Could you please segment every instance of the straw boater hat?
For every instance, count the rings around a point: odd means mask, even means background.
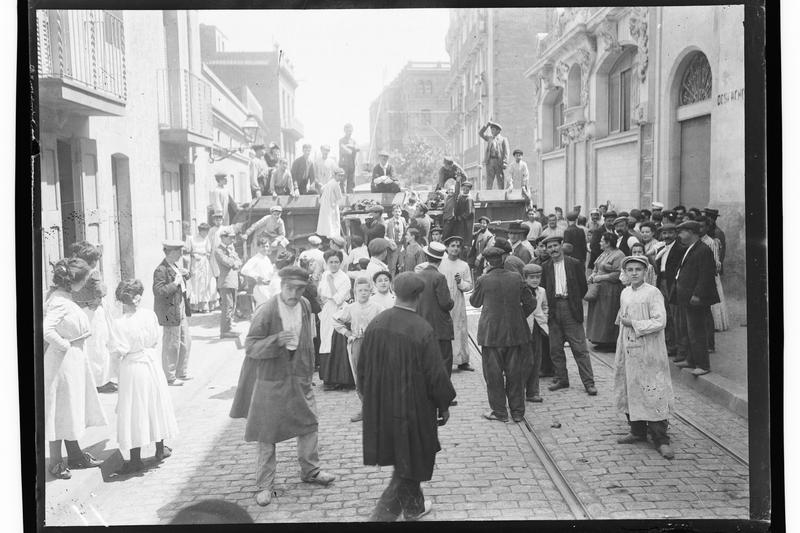
[[[502,130],[502,126],[499,123],[491,121],[488,121],[487,123],[490,128],[492,127],[496,127],[498,130]]]
[[[435,259],[442,259],[446,251],[445,245],[441,243],[433,241],[427,246],[423,248],[424,253],[429,257]]]

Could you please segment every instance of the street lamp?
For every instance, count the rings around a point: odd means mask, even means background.
[[[209,148],[209,163],[214,163],[225,159],[236,153],[243,153],[254,143],[259,129],[259,125],[255,115],[249,114],[241,127],[241,129],[245,137],[245,143],[236,148],[228,149],[223,152],[221,156],[215,156],[214,154],[213,147]]]

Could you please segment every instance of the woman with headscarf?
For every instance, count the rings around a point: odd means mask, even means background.
[[[606,233],[601,236],[600,244],[601,252],[594,264],[594,269],[587,282],[599,284],[597,299],[589,302],[586,326],[586,337],[599,348],[603,349],[615,345],[618,334],[618,327],[615,323],[620,300],[620,294],[623,288],[620,278],[621,261],[626,255],[616,247],[617,238],[614,234]]]
[[[45,439],[49,442],[49,472],[59,479],[71,479],[71,469],[96,467],[102,464],[88,453],[81,450],[78,441],[87,427],[107,425],[84,346],[86,339],[91,336],[89,320],[85,314],[72,299],[71,293],[80,291],[85,285],[91,270],[90,266],[80,258],[62,259],[54,265],[53,285],[46,299],[44,308],[43,337],[47,345],[44,355],[44,416]],[[65,444],[68,456],[66,462],[62,457],[62,439]]]
[[[115,474],[123,475],[141,471],[144,467],[141,457],[141,447],[156,442],[156,459],[161,461],[171,456],[171,449],[164,444],[164,440],[176,436],[178,431],[166,378],[159,361],[158,345],[161,334],[156,315],[152,310],[140,307],[141,298],[144,288],[140,280],[126,280],[119,283],[115,292],[116,299],[123,304],[123,315],[115,321],[115,343],[111,351],[120,359],[119,369],[120,379],[117,409],[117,438],[121,454],[131,457]]]
[[[346,338],[340,333],[334,330],[334,316],[339,312],[350,297],[351,287],[350,278],[340,269],[342,257],[341,251],[327,250],[323,256],[325,263],[325,270],[321,276],[318,288],[318,295],[322,308],[319,314],[320,326],[320,367],[319,374],[325,385],[325,390],[331,390],[349,386],[351,387],[355,384],[349,362]]]

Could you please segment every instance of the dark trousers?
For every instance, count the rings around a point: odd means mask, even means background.
[[[508,418],[509,409],[513,418],[521,418],[525,411],[525,403],[526,359],[530,357],[526,352],[528,344],[508,347],[482,347],[482,365],[489,403],[493,414],[499,418]],[[508,400],[508,411],[505,405]]]
[[[452,375],[453,357],[452,340],[439,340],[439,346],[442,358],[448,377],[448,378]]]
[[[534,322],[532,335],[528,348],[531,353],[529,372],[526,380],[525,389],[525,395],[528,400],[539,395],[540,388],[539,383],[541,364],[542,342],[541,338],[544,334],[540,327]]]
[[[234,302],[236,293],[236,289],[230,288],[220,288],[218,289],[220,296],[220,333],[223,334],[231,331],[234,309]]]
[[[347,193],[352,193],[355,185],[354,180],[355,167],[351,167],[342,167],[345,173],[345,179],[340,184],[342,192]]]
[[[498,186],[497,188],[501,190],[504,189],[504,172],[501,159],[494,158],[487,160],[486,167],[486,189],[492,189],[495,179],[497,180]]]
[[[664,298],[667,315],[667,320],[665,330],[665,342],[668,355],[673,357],[677,352],[676,318],[677,312],[677,306],[673,304],[668,303],[668,296],[669,292],[666,286],[666,281],[662,280],[659,284],[659,288]]]
[[[575,360],[578,366],[579,374],[584,387],[594,386],[593,372],[590,357],[586,345],[585,331],[582,323],[576,321],[572,315],[569,305],[568,300],[556,298],[550,308],[549,327],[550,354],[554,368],[555,374],[561,384],[569,384],[564,347],[564,340],[568,341]]]
[[[370,518],[374,522],[391,522],[396,521],[401,512],[407,517],[418,516],[424,509],[424,498],[419,481],[400,477],[395,470],[388,486],[381,496]]]
[[[539,330],[539,343],[541,348],[540,353],[541,362],[540,369],[540,376],[545,376],[549,377],[554,375],[554,366],[550,354],[549,337],[539,325],[535,322],[534,328]]]
[[[712,351],[716,350],[715,349],[715,329],[713,315],[711,311],[711,307],[708,305],[706,315],[706,330],[707,348]]]
[[[710,363],[707,345],[707,323],[706,313],[710,307],[702,306],[680,305],[678,309],[678,319],[676,323],[676,331],[678,342],[678,358],[685,358],[690,367],[698,367],[710,371]]]
[[[667,432],[668,428],[668,420],[652,421],[631,421],[626,413],[630,427],[631,434],[641,437],[645,437],[649,434],[655,446],[658,447],[665,444],[669,446],[670,442]]]

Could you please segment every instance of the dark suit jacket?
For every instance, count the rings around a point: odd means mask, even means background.
[[[675,276],[686,249],[677,239],[668,253],[664,272],[661,269],[661,257],[655,261],[655,269],[657,276],[657,284],[660,288],[662,283],[665,283],[666,295],[670,294],[675,281]]]
[[[531,333],[525,319],[536,309],[536,301],[520,276],[504,268],[494,267],[476,281],[474,289],[470,297],[470,304],[474,307],[482,307],[478,326],[477,341],[480,346],[501,347],[518,346],[528,343]]]
[[[380,237],[382,238],[386,238],[386,227],[382,221],[380,222],[376,222],[369,226],[365,224],[364,229],[364,238],[365,244],[369,244],[372,239]]]
[[[312,193],[316,192],[315,185],[315,173],[313,161],[309,156],[308,163],[304,156],[299,156],[293,163],[290,171],[294,182],[297,186],[300,194],[305,194],[310,191]]]
[[[449,311],[455,306],[450,294],[445,276],[439,272],[435,266],[429,265],[418,273],[419,277],[425,282],[425,287],[420,296],[417,309],[417,313],[424,318],[433,328],[435,337],[439,340],[452,340],[454,336],[453,322]]]
[[[521,243],[512,251],[512,256],[516,257],[523,261],[524,265],[530,263],[533,258],[533,256],[527,248]]]
[[[592,233],[592,237],[590,243],[590,261],[588,265],[588,268],[592,269],[596,260],[599,256],[602,251],[600,245],[601,238],[603,234],[609,232],[614,233],[613,228],[609,230],[604,226],[606,225],[602,225]]]
[[[692,296],[698,296],[701,306],[709,306],[720,302],[715,283],[716,265],[711,249],[699,240],[689,251],[679,268],[677,279],[669,301],[677,305],[688,306]]]
[[[563,242],[571,244],[573,247],[573,252],[569,255],[578,260],[583,265],[585,265],[587,252],[586,245],[586,234],[579,226],[568,226],[564,231]]]
[[[579,323],[583,323],[583,298],[587,290],[587,286],[585,270],[582,264],[577,260],[568,256],[564,256],[564,265],[567,282],[568,302],[570,310],[574,319]],[[543,270],[541,284],[546,290],[548,304],[552,310],[555,305],[555,283],[554,262],[550,260],[542,264]],[[550,313],[550,320],[555,320],[555,313]]]
[[[394,179],[393,166],[387,165],[386,171],[377,163],[373,169],[371,181],[371,192],[400,192],[398,180]],[[393,178],[392,183],[383,183],[379,184],[375,182],[375,178],[386,176]]]
[[[184,305],[186,317],[191,316],[191,312],[188,295],[182,292],[179,285],[174,284],[176,274],[172,267],[164,259],[155,270],[153,277],[154,311],[161,326],[179,326],[181,322],[180,305]]]

